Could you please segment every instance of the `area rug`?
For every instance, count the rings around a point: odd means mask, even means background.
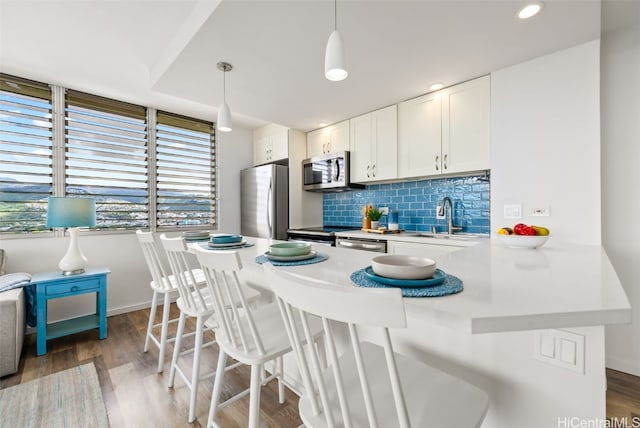
[[[42,427],[55,428],[84,427],[105,428],[110,427],[96,371],[93,363],[79,366],[8,388],[0,390],[0,425],[4,427]]]

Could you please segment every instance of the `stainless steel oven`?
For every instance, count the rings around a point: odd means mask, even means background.
[[[336,240],[336,247],[346,248],[351,249],[369,251],[373,252],[386,253],[386,241],[384,240],[369,239],[357,238],[350,238],[338,237]]]

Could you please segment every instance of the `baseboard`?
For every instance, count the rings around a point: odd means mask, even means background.
[[[606,367],[612,369],[640,377],[640,366],[638,361],[631,361],[617,358],[607,357],[606,360]]]
[[[107,310],[107,317],[118,315],[139,310],[149,308],[151,305],[151,301],[140,303],[134,305],[124,306],[116,308],[112,308]]]

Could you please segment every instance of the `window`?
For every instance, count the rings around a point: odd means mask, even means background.
[[[53,193],[52,102],[51,89],[46,85],[6,75],[0,73],[0,232],[9,232],[20,233],[46,230],[46,216],[47,198]]]
[[[187,118],[163,112],[158,112],[156,135],[157,224],[159,228],[167,226],[198,226],[215,225],[215,171],[214,128],[212,123]]]
[[[97,214],[97,228],[106,230],[148,228],[152,230],[193,227],[212,227],[216,226],[215,135],[213,123],[97,96],[53,85],[47,85],[0,73],[0,233],[17,233],[46,231],[47,197],[52,196],[90,196],[96,198]]]
[[[149,197],[146,108],[75,91],[69,90],[66,97],[65,192],[69,196],[78,195],[96,197],[96,227],[100,229],[143,228],[149,227]]]

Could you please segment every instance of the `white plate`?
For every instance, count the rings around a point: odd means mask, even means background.
[[[208,246],[214,248],[233,247],[238,246],[242,246],[246,244],[247,244],[247,240],[243,238],[243,240],[239,242],[227,243],[216,244],[211,242],[208,242]]]
[[[296,256],[279,256],[271,255],[269,251],[265,252],[264,255],[269,259],[275,261],[280,261],[284,262],[289,261],[301,261],[310,259],[316,256],[317,252],[311,249],[310,253],[302,255]]]

